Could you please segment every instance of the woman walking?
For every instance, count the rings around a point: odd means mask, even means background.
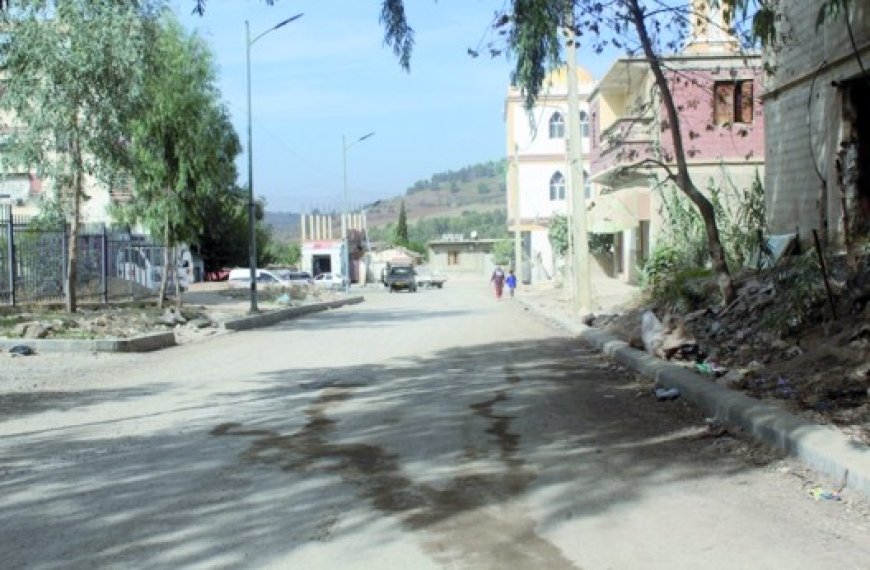
[[[500,266],[496,266],[491,277],[491,283],[495,285],[495,290],[496,298],[500,299],[502,296],[505,279],[505,275],[503,271]]]

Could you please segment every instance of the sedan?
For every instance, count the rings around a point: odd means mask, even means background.
[[[342,288],[346,285],[346,280],[342,275],[331,273],[321,273],[314,278],[314,284],[321,287],[337,289]]]

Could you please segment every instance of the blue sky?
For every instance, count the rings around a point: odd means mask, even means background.
[[[350,142],[372,131],[376,135],[348,149],[348,199],[352,206],[402,194],[408,186],[435,173],[505,156],[503,108],[512,63],[506,58],[468,57],[467,48],[483,48],[491,38],[490,22],[505,0],[405,0],[409,19],[417,34],[410,75],[401,69],[394,54],[383,43],[383,30],[378,20],[381,0],[279,0],[271,7],[262,0],[209,0],[204,17],[190,14],[194,0],[173,0],[172,4],[182,23],[206,39],[215,55],[222,94],[247,153],[245,23],[249,19],[252,37],[301,11],[305,16],[264,36],[251,47],[254,178],[254,194],[266,198],[269,211],[309,211],[313,208],[341,208],[343,192],[342,135]],[[239,159],[240,184],[247,183],[247,154]],[[600,76],[607,62],[580,62]]]

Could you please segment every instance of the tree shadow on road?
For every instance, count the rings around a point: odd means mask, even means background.
[[[214,424],[190,426],[189,431],[123,439],[41,440],[21,438],[9,450],[20,459],[0,476],[3,491],[0,550],[17,544],[10,566],[54,567],[151,566],[251,566],[328,541],[359,545],[362,532],[372,553],[399,540],[402,533],[422,534],[426,552],[438,562],[485,560],[488,566],[568,568],[572,563],[545,535],[567,517],[590,517],[642,499],[660,485],[737,473],[752,467],[733,455],[704,453],[709,443],[699,437],[700,419],[680,402],[660,403],[645,395],[629,374],[614,369],[594,351],[572,339],[557,337],[542,340],[493,343],[423,355],[408,363],[329,368],[290,368],[254,378],[258,386]],[[62,467],[27,467],[53,455]],[[215,405],[239,393],[212,395]]]

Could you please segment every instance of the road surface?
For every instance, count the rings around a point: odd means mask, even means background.
[[[867,510],[861,501],[814,501],[806,495],[814,476],[797,464],[722,432],[711,432],[695,410],[683,402],[659,402],[648,395],[649,386],[507,299],[496,301],[483,282],[448,283],[444,289],[392,294],[372,289],[364,303],[260,329],[143,355],[50,355],[0,360],[0,562],[2,568],[556,568],[866,568],[870,555]]]

